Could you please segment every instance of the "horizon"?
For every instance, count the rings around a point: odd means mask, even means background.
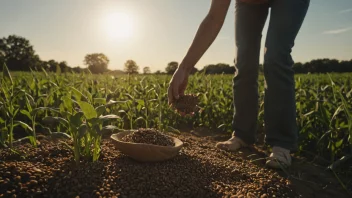
[[[183,1],[160,0],[140,1],[134,0],[106,1],[78,0],[74,1],[64,0],[47,1],[43,0],[32,1],[18,0],[4,0],[0,9],[0,34],[1,38],[11,35],[17,35],[28,39],[41,59],[46,61],[52,59],[60,62],[65,60],[69,66],[87,68],[83,63],[84,55],[92,53],[103,53],[110,59],[109,70],[123,70],[123,64],[130,59],[134,60],[140,67],[140,72],[145,65],[150,67],[152,72],[159,70],[163,71],[169,62],[176,61],[180,63],[192,41],[200,23],[207,14],[211,1]],[[351,60],[352,44],[352,2],[348,0],[342,0],[338,2],[333,2],[326,0],[311,1],[307,16],[297,37],[292,53],[294,61],[304,63],[314,59],[320,59],[325,58],[341,60]],[[234,65],[233,61],[235,57],[234,28],[234,0],[229,10],[223,27],[217,38],[195,67],[201,70],[205,65],[222,63]],[[263,33],[260,63],[263,63],[263,51],[269,15]],[[123,28],[116,28],[118,24]]]

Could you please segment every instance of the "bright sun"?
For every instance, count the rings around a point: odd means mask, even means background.
[[[133,25],[134,25],[132,17],[126,13],[120,12],[116,12],[108,15],[105,20],[105,29],[109,37],[113,39],[124,40],[131,37],[133,33],[134,28]]]

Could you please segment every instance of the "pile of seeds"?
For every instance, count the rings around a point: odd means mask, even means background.
[[[196,95],[192,94],[190,95],[183,95],[179,97],[179,99],[174,101],[173,106],[179,113],[187,114],[191,114],[195,112],[196,112],[198,105],[197,107],[198,102],[198,98]]]
[[[132,132],[132,133],[127,135],[122,138],[122,140],[126,142],[141,143],[157,145],[162,146],[174,146],[175,144],[173,140],[169,137],[163,134],[157,130],[152,128],[148,129],[145,129],[141,128],[136,131]]]

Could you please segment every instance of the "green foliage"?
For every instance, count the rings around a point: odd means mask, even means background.
[[[88,68],[91,72],[95,74],[102,73],[106,72],[108,67],[109,61],[108,57],[105,54],[101,53],[94,53],[92,54],[87,54],[85,57],[84,62],[88,67]]]
[[[192,117],[181,117],[168,106],[167,99],[167,88],[171,76],[167,75],[121,75],[117,76],[81,74],[69,74],[62,76],[51,73],[40,73],[34,72],[26,73],[8,72],[4,68],[0,91],[0,113],[1,143],[11,146],[17,130],[24,129],[31,139],[32,145],[36,145],[36,133],[38,128],[49,130],[52,137],[70,138],[73,143],[72,149],[77,163],[83,158],[94,161],[99,159],[101,136],[108,131],[118,129],[131,129],[151,127],[169,131],[176,129],[182,130],[186,128],[205,127],[215,131],[231,132],[231,126],[233,110],[232,97],[232,75],[207,75],[199,73],[191,76],[186,92],[199,95],[201,111],[197,113]],[[352,121],[351,117],[352,107],[352,74],[331,74],[331,79],[326,75],[296,75],[296,92],[297,122],[300,134],[299,145],[301,151],[311,151],[333,162],[348,158],[352,153]],[[264,93],[263,78],[260,75],[260,108],[258,120],[260,133],[264,131],[263,114],[263,97]]]
[[[0,50],[3,61],[5,62],[10,70],[24,71],[28,71],[31,69],[29,68],[34,68],[39,67],[40,63],[40,60],[33,47],[28,40],[23,37],[15,35],[10,35],[10,36],[2,38],[0,38]]]
[[[179,65],[178,62],[174,61],[171,62],[170,61],[165,69],[165,72],[168,74],[173,74],[177,69]]]
[[[227,64],[221,63],[217,63],[219,64],[211,64],[204,67],[200,72],[205,72],[205,74],[234,74],[235,72],[235,67]]]
[[[150,67],[144,67],[143,70],[143,74],[150,74],[151,72]]]
[[[127,60],[124,65],[124,71],[129,74],[138,74],[139,67],[136,63],[135,61],[131,60]]]

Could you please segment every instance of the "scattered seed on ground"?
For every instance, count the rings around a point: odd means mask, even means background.
[[[277,171],[263,167],[265,162],[257,161],[252,163],[248,159],[247,149],[239,152],[227,152],[219,150],[214,147],[216,142],[210,138],[206,137],[199,138],[187,133],[177,137],[186,144],[175,158],[167,161],[155,163],[143,163],[137,162],[115,149],[113,142],[108,139],[103,139],[100,159],[96,163],[82,161],[79,167],[74,166],[71,152],[65,145],[43,140],[37,149],[28,144],[19,145],[15,149],[21,153],[25,153],[26,159],[6,149],[0,149],[0,197],[143,197],[209,197],[213,198],[228,197],[340,197],[348,197],[334,177],[312,165],[296,164],[294,169],[307,179],[297,180],[291,177],[284,176]]]

